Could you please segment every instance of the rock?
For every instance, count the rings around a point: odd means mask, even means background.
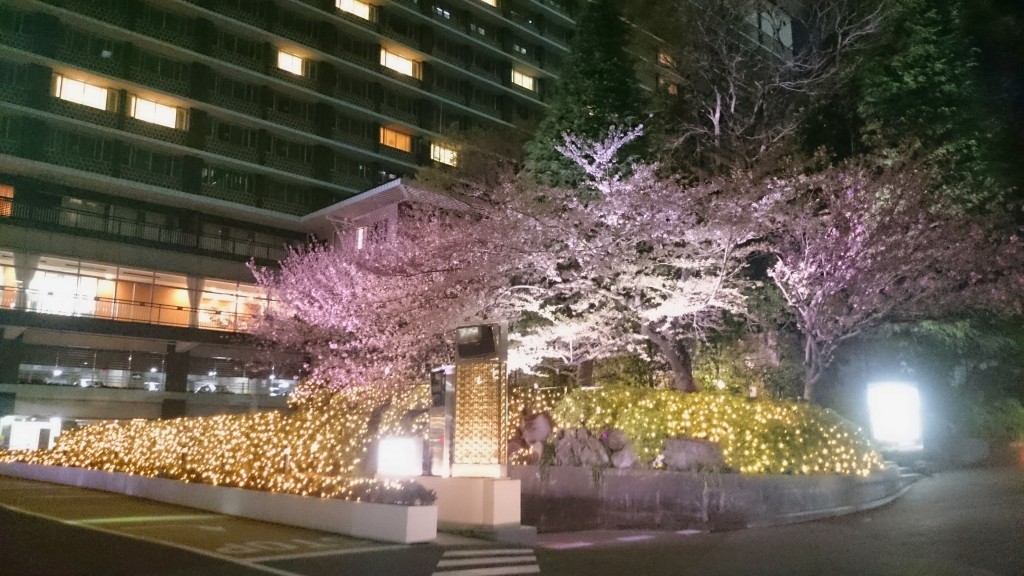
[[[539,457],[543,450],[543,446],[549,439],[552,433],[554,426],[552,418],[546,413],[541,413],[525,416],[521,431],[522,440],[525,444],[530,447],[531,451],[535,456]]]
[[[618,469],[629,468],[633,467],[638,462],[638,458],[632,447],[626,446],[621,449],[613,453],[611,457],[611,462],[614,467]]]
[[[705,440],[683,438],[685,439],[665,439],[663,451],[665,469],[684,471],[693,471],[725,468],[721,447],[716,443]]]
[[[598,438],[594,436],[584,429],[573,429],[565,432],[556,442],[555,453],[557,461],[560,465],[575,466],[607,466],[609,462],[609,456]]]
[[[601,437],[602,441],[609,451],[613,453],[625,449],[629,443],[629,439],[623,431],[616,429],[609,429],[602,432]]]

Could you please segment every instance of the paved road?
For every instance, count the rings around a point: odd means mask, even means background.
[[[230,517],[108,493],[0,477],[0,574],[81,576],[176,575],[248,576],[267,573],[283,576],[356,575],[417,576],[497,576],[540,573],[546,576],[588,576],[843,575],[915,576],[919,575],[1024,576],[1024,470],[1007,468],[947,472],[919,481],[903,499],[873,512],[805,524],[713,534],[629,531],[541,534],[536,549],[502,545],[448,535],[429,545],[385,544]]]
[[[917,481],[904,497],[890,505],[870,512],[809,523],[711,534],[686,535],[677,533],[607,532],[542,535],[538,556],[544,575],[719,576],[773,575],[788,576],[811,575],[932,576],[955,575],[986,576],[1024,576],[1024,470],[1017,468],[950,471]]]

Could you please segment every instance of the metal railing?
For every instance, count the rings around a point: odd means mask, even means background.
[[[89,318],[155,325],[233,332],[245,332],[256,324],[259,314],[230,311],[220,309],[170,305],[143,301],[82,295],[67,295],[44,291],[3,287],[0,293],[0,308],[49,315]]]
[[[170,247],[194,250],[198,249],[225,254],[271,260],[281,260],[287,255],[287,249],[283,246],[276,246],[240,239],[224,238],[218,235],[199,234],[98,214],[65,208],[36,206],[0,197],[0,215],[8,215],[3,219],[11,221],[19,220],[71,230],[82,230],[107,234],[121,238],[139,239],[166,245]]]

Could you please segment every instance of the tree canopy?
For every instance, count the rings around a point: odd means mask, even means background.
[[[573,185],[579,183],[584,175],[580,168],[557,151],[566,134],[590,140],[603,140],[610,126],[633,127],[643,122],[648,112],[648,99],[636,78],[636,63],[627,50],[630,43],[630,30],[622,18],[616,0],[596,0],[588,3],[577,21],[576,31],[569,45],[569,52],[562,64],[549,109],[526,148],[526,167],[541,182],[552,185]],[[635,142],[627,152],[638,153],[642,148]]]

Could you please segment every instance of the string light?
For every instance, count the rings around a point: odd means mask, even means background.
[[[429,391],[425,385],[406,390],[362,389],[331,395],[306,394],[305,400],[290,411],[161,420],[110,421],[64,432],[52,450],[0,452],[0,461],[76,467],[226,486],[348,500],[410,505],[431,504],[435,494],[412,481],[384,481],[366,477],[374,471],[365,469],[365,455],[373,439],[394,434],[425,435],[426,417],[404,418],[414,407],[427,405]],[[376,433],[370,433],[371,420],[376,426]]]
[[[685,437],[710,440],[721,445],[726,466],[746,474],[840,474],[866,476],[882,467],[882,458],[873,449],[865,433],[832,411],[814,405],[765,400],[751,401],[747,398],[721,393],[683,394],[674,390],[622,387],[607,387],[596,390],[576,390],[569,395],[552,410],[556,423],[562,428],[584,427],[596,433],[611,428],[620,429],[630,438],[640,459],[648,464],[653,463],[661,452],[664,439]]]

